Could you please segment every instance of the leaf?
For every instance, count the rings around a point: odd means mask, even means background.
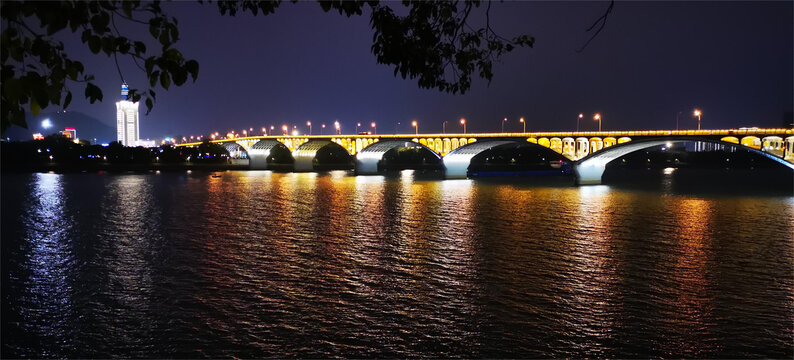
[[[89,49],[90,49],[92,53],[96,54],[100,51],[102,47],[102,43],[100,38],[97,36],[90,36],[88,40]]]
[[[144,43],[139,41],[135,41],[134,44],[134,49],[136,53],[136,54],[141,55],[145,53],[146,51],[146,47]]]
[[[151,98],[147,98],[145,102],[147,109],[146,115],[148,115],[151,110],[153,107],[152,99]]]
[[[96,86],[92,83],[91,84],[90,82],[86,84],[85,95],[87,97],[92,105],[96,100],[102,101],[103,97],[102,91]]]
[[[193,60],[188,60],[185,64],[185,66],[186,70],[190,73],[192,77],[194,82],[196,81],[198,75],[199,69],[199,64],[197,61]]]
[[[159,69],[158,71],[155,71],[149,75],[149,78],[150,86],[153,87],[156,85],[160,72]]]
[[[167,90],[169,88],[171,81],[171,80],[167,72],[162,72],[160,75],[160,83],[163,88]]]
[[[69,91],[68,91],[63,104],[63,109],[66,109],[70,103],[72,99],[72,93]]]
[[[35,99],[31,99],[30,107],[31,113],[35,116],[37,116],[39,113],[41,109],[40,105],[38,103]]]

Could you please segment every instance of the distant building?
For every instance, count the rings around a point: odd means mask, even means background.
[[[44,136],[40,133],[34,133],[33,135],[33,139],[36,140],[44,140]]]
[[[118,142],[125,146],[136,146],[139,139],[139,120],[138,103],[126,100],[122,100],[117,102],[116,101],[117,111],[117,138]]]
[[[62,130],[62,135],[63,135],[68,139],[77,139],[76,130],[75,128],[65,128],[63,132]]]

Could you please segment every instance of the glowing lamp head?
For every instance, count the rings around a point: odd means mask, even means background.
[[[578,117],[581,119],[582,117],[583,119],[583,115],[581,112]]]
[[[595,113],[594,120],[599,120],[601,119],[601,115],[597,113],[596,115]]]
[[[701,116],[702,112],[701,114],[701,111],[696,109],[695,111],[694,109],[694,116]]]
[[[461,118],[460,121],[461,124],[465,124],[466,123],[466,119],[465,118]]]
[[[50,119],[48,118],[49,119],[45,119],[41,122],[41,126],[46,129],[52,127],[52,123]]]
[[[375,128],[376,127],[376,123],[374,122],[372,122],[371,125],[371,127]]]
[[[287,125],[283,125],[282,128],[282,130],[286,132],[288,129]]]
[[[416,121],[412,121],[412,126],[415,127],[417,126],[417,122]]]
[[[311,126],[311,122],[309,121],[308,120],[306,124],[308,125],[306,126]]]
[[[519,120],[520,123],[524,123],[525,121],[523,117],[522,116]]]

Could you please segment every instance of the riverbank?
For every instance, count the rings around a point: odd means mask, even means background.
[[[0,167],[0,172],[45,172],[68,173],[91,172],[105,171],[110,172],[137,172],[160,171],[184,171],[188,170],[197,171],[207,171],[205,172],[232,170],[249,170],[248,165],[220,163],[178,163],[124,164],[101,163],[89,164],[68,164],[50,163],[48,164],[3,164]]]

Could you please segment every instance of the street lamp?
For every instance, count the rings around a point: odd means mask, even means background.
[[[313,134],[312,133],[312,125],[310,121],[307,121],[307,127],[308,125],[310,132],[309,130],[309,135]]]
[[[599,131],[598,129],[599,133],[601,130],[602,118],[600,114],[598,113],[596,113],[594,117],[594,121],[595,120],[599,122]]]
[[[522,116],[519,120],[521,124],[522,122],[523,128],[523,133],[526,133],[526,125],[525,120]]]
[[[287,135],[288,127],[285,123],[282,127],[282,129],[284,133],[285,137]]]
[[[418,125],[417,121],[413,120],[415,121],[412,121],[412,126],[415,127],[416,133],[417,136],[418,134]]]
[[[445,127],[448,122],[449,121],[444,121],[442,124],[442,133],[446,134],[444,133],[447,133],[445,131]]]
[[[502,122],[501,125],[501,132],[504,133],[504,126],[507,121],[507,118],[505,117]]]
[[[338,121],[335,121],[335,127],[337,134],[341,134],[341,132],[340,125]]]
[[[243,129],[242,132],[244,137],[247,136],[247,130]]]
[[[466,120],[465,118],[461,118],[460,121],[460,123],[463,127],[463,133],[466,134]]]
[[[362,125],[360,124],[362,123],[358,122],[357,121],[356,126],[355,134],[358,134],[359,130],[358,132],[358,128]]]
[[[702,129],[701,128],[701,117],[702,113],[700,110],[696,109],[694,111],[694,116],[697,116],[698,120],[698,130]]]
[[[264,136],[268,135],[267,134],[266,129],[266,127],[263,127],[261,128],[263,135]]]
[[[576,132],[580,131],[579,130],[579,125],[580,121],[583,117],[583,115],[581,112],[578,116],[577,121]]]
[[[376,134],[376,124],[377,123],[373,122],[372,121],[371,126],[373,129],[373,134]]]
[[[323,130],[324,130],[326,126],[323,122],[323,124],[321,124],[321,135],[323,134]]]

